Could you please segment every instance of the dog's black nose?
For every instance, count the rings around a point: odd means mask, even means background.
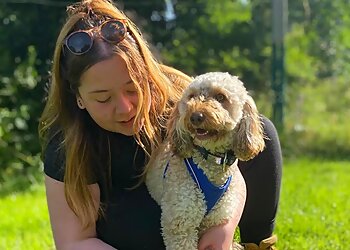
[[[205,117],[203,113],[199,112],[196,112],[192,113],[192,114],[190,118],[190,120],[192,124],[197,126],[201,124],[205,119]]]

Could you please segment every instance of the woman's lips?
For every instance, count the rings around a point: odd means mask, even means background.
[[[133,117],[129,120],[125,121],[119,121],[118,123],[124,126],[132,126],[134,121],[135,117]]]

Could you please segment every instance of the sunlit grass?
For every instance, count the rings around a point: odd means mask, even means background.
[[[42,187],[37,187],[25,193],[14,193],[5,197],[2,197],[0,201],[0,250],[9,250],[30,249],[34,250],[53,249],[53,243],[46,202],[44,188]]]
[[[276,231],[280,239],[278,245],[280,249],[304,249],[308,250],[313,249],[346,249],[350,244],[350,218],[349,214],[350,208],[350,168],[350,162],[343,161],[343,162],[315,160],[299,160],[297,161],[287,161],[285,165],[283,176],[281,199],[277,222]]]
[[[350,208],[350,162],[342,161],[329,161],[305,159],[301,160],[286,160],[283,172],[281,198],[276,227],[276,233],[279,238],[277,247],[281,250],[326,250],[347,249],[350,244],[350,218],[349,214]],[[40,186],[25,193],[21,193],[4,196],[0,199],[0,250],[30,249],[37,250],[53,249],[53,243],[45,197],[44,187]]]

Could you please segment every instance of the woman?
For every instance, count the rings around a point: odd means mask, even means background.
[[[53,62],[52,81],[47,102],[39,126],[39,134],[42,139],[46,190],[51,223],[57,249],[165,249],[160,232],[160,209],[149,195],[144,184],[135,187],[149,156],[161,141],[167,116],[175,102],[180,98],[182,91],[192,79],[188,76],[174,69],[161,64],[155,60],[136,26],[108,0],[85,0],[68,8],[68,19],[62,28],[57,41]],[[233,220],[224,225],[211,228],[200,239],[198,249],[229,249],[235,228],[242,214],[245,200],[245,184],[241,175],[237,177],[241,182],[237,191],[237,201],[239,205]],[[239,223],[243,225],[242,238],[249,240],[249,232],[259,232],[252,238],[256,244],[272,234],[273,226],[269,225],[269,231],[254,228],[255,218],[265,222],[265,218],[259,216],[260,211],[250,211],[251,207],[246,207],[245,212],[247,219]],[[273,196],[271,203],[278,204],[279,176],[274,175],[272,181],[278,184],[275,193],[261,193],[256,189],[258,196]],[[246,167],[248,175],[261,167],[252,162],[253,167]],[[280,167],[273,158],[272,166],[273,172]],[[267,148],[261,155],[272,154],[273,150]],[[278,144],[278,139],[268,134],[273,142]],[[267,220],[274,219],[276,211],[273,212]],[[249,193],[250,184],[246,179]],[[273,186],[269,182],[266,186]],[[250,200],[248,192],[248,206]]]

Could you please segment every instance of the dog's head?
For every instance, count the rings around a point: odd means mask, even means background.
[[[262,151],[265,145],[262,126],[256,106],[253,100],[249,95],[242,82],[238,78],[227,73],[215,72],[211,72],[196,77],[190,85],[185,90],[181,99],[175,106],[168,123],[168,137],[175,152],[184,157],[189,157],[192,151],[193,146],[196,145],[203,147],[212,152],[225,152],[232,149],[239,160],[248,160],[252,158]]]

